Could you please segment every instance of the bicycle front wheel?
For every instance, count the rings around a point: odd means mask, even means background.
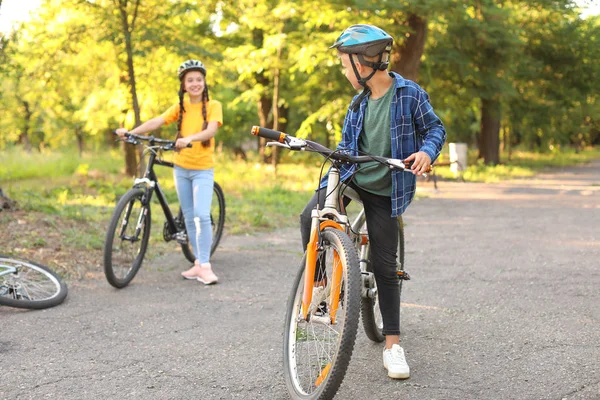
[[[149,240],[151,223],[151,216],[150,207],[145,205],[145,191],[141,189],[131,189],[118,202],[109,225],[104,246],[104,270],[107,281],[116,288],[122,288],[128,285],[137,273],[142,264]]]
[[[6,256],[0,255],[0,305],[4,305],[14,307],[28,309],[42,309],[55,306],[63,302],[67,295],[68,291],[67,287],[57,274],[47,267],[33,262]]]
[[[385,335],[383,335],[383,321],[381,312],[379,306],[379,299],[377,295],[373,298],[367,297],[362,299],[361,309],[363,326],[366,336],[371,340],[375,342],[381,342],[385,340]],[[404,271],[404,255],[405,251],[404,242],[404,235],[403,222],[401,217],[398,218],[398,237],[397,260],[397,271]],[[399,297],[401,297],[403,279],[400,279],[398,285]],[[373,272],[371,263],[367,260],[367,272]],[[370,254],[368,248],[365,254]],[[362,246],[369,246],[368,243]]]
[[[225,199],[224,194],[220,186],[217,182],[214,182],[210,216],[211,220],[212,234],[211,255],[214,253],[222,237],[225,220]],[[182,251],[187,260],[193,263],[195,262],[195,257],[191,243],[192,238],[188,238],[188,243],[181,244]],[[178,221],[182,222],[181,228],[185,229],[183,214],[180,208],[178,215]]]
[[[318,400],[330,399],[335,395],[345,375],[353,351],[358,325],[360,302],[360,272],[355,248],[346,233],[335,229],[328,228],[322,231],[322,243],[323,249],[319,254],[316,273],[314,279],[325,286],[314,288],[312,300],[307,320],[303,317],[302,310],[306,255],[294,283],[292,292],[288,302],[284,338],[284,372],[286,384],[291,398],[297,400]],[[341,279],[335,279],[336,272],[341,272]],[[339,300],[330,300],[339,296]]]

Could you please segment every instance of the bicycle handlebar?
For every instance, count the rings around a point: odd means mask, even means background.
[[[257,126],[253,126],[251,132],[253,135],[276,141],[276,145],[294,150],[304,150],[308,148],[313,151],[317,152],[324,156],[340,162],[359,164],[373,161],[377,161],[387,166],[391,169],[404,170],[408,172],[412,172],[410,169],[411,163],[402,160],[371,155],[354,156],[334,150],[332,150],[316,142],[308,140],[297,138],[283,132]],[[431,164],[425,172],[428,173],[432,171]]]
[[[140,144],[140,141],[146,141],[150,143],[150,145],[158,144],[161,145],[166,145],[161,147],[165,150],[171,150],[175,149],[175,145],[176,141],[169,140],[157,138],[153,136],[144,136],[131,133],[127,131],[124,135],[126,142],[134,144]],[[193,144],[189,143],[186,147],[191,148]],[[116,130],[112,133],[116,135]]]

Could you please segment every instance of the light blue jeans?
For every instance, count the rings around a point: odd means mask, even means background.
[[[213,194],[214,176],[214,169],[204,170],[192,170],[174,166],[174,180],[180,204],[184,217],[189,241],[191,242],[196,259],[202,264],[209,262],[212,243],[212,230],[210,213]]]

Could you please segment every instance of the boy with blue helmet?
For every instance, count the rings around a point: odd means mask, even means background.
[[[360,101],[370,93],[370,89],[366,82],[374,76],[377,71],[386,71],[389,64],[388,60],[383,60],[384,54],[390,55],[393,42],[393,38],[381,29],[371,25],[364,25],[360,24],[351,26],[344,31],[330,48],[336,48],[339,52],[351,55],[355,54],[361,65],[372,68],[372,72],[363,78],[359,73],[353,57],[350,57],[350,63],[358,82],[364,89],[360,96],[356,98],[351,107],[354,109],[358,107]],[[378,61],[369,61],[363,56],[372,57],[377,57]]]
[[[400,302],[396,266],[398,239],[398,219],[406,209],[414,197],[416,185],[416,175],[422,175],[437,158],[446,139],[445,129],[429,102],[429,96],[420,86],[394,72],[387,71],[393,38],[383,30],[372,25],[359,24],[347,28],[330,48],[336,48],[346,77],[356,90],[363,89],[359,95],[355,96],[347,112],[342,133],[342,139],[337,148],[355,156],[365,153],[412,162],[411,174],[390,169],[376,162],[361,164],[360,168],[350,165],[342,167],[340,179],[356,190],[360,195],[365,211],[371,247],[371,261],[378,289],[379,303],[383,319],[383,333],[386,337],[383,355],[383,363],[390,378],[405,379],[409,377],[410,371],[400,344],[399,317]],[[319,188],[300,216],[302,240],[305,249],[310,237],[311,213],[319,201],[324,204],[327,179],[323,179]]]

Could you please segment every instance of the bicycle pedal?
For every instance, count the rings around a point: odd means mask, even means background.
[[[411,278],[409,274],[405,271],[399,270],[398,272],[397,270],[398,279],[401,280],[411,280]]]
[[[183,245],[188,244],[188,240],[187,236],[185,232],[179,232],[173,235],[173,239],[178,243]]]

